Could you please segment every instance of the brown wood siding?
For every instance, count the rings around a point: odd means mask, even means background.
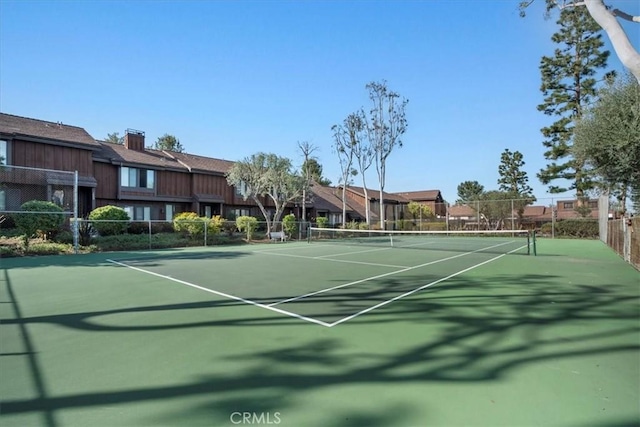
[[[117,198],[117,194],[119,181],[119,169],[117,166],[105,163],[94,162],[94,168],[93,175],[97,181],[98,184],[96,188],[96,199],[105,199],[114,200]]]
[[[231,201],[231,200],[224,196],[232,196],[235,190],[230,186],[228,184],[224,176],[219,176],[199,174],[193,174],[193,192],[196,194],[202,194],[219,195],[225,197],[225,201]]]
[[[191,178],[189,173],[185,173],[173,171],[160,170],[156,170],[156,186],[157,190],[156,192],[158,196],[171,196],[190,197],[194,194],[191,189]]]
[[[38,143],[30,142],[19,140],[12,140],[11,161],[12,165],[48,169],[68,171],[78,171],[79,175],[86,176],[91,176],[93,172],[93,167],[92,152],[89,150]]]

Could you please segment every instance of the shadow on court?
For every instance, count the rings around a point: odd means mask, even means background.
[[[213,366],[208,361],[200,375],[186,382],[182,377],[160,387],[141,383],[138,387],[119,390],[99,390],[104,378],[96,377],[94,389],[81,393],[66,393],[60,390],[54,395],[45,393],[43,384],[38,397],[26,399],[4,399],[1,410],[5,416],[29,413],[42,413],[47,426],[54,426],[57,412],[71,409],[154,402],[164,406],[162,417],[146,414],[145,422],[173,425],[189,420],[196,424],[206,420],[215,425],[229,425],[229,413],[247,408],[259,412],[280,413],[286,426],[287,411],[294,412],[294,395],[326,390],[349,399],[345,386],[383,386],[400,392],[408,386],[439,383],[462,384],[504,381],[513,372],[531,365],[570,358],[594,356],[602,357],[639,351],[638,294],[628,294],[625,287],[610,283],[595,285],[575,283],[571,286],[559,287],[555,276],[536,275],[494,276],[491,281],[469,277],[450,278],[446,286],[433,288],[339,326],[346,335],[312,338],[291,336],[287,343],[262,350],[260,345],[250,352],[231,352],[219,357],[212,351]],[[3,324],[18,325],[24,330],[23,339],[30,343],[26,330],[38,324],[46,323],[64,328],[105,332],[110,328],[92,321],[94,317],[139,312],[156,313],[160,317],[173,310],[201,310],[236,311],[241,304],[233,301],[204,301],[184,304],[150,306],[108,311],[29,317],[17,311],[14,319],[3,320]],[[275,317],[266,311],[264,318],[251,311],[251,317],[214,320],[180,324],[134,325],[124,329],[114,327],[111,331],[180,330],[195,336],[197,330],[235,334],[258,327],[266,333],[273,326],[300,327],[298,319]],[[416,396],[400,396],[404,404],[381,398],[374,410],[325,413],[325,421],[335,426],[410,424],[416,421]],[[355,298],[364,298],[361,292],[352,294],[347,291],[338,296],[324,295],[325,302],[351,309]],[[385,287],[394,292],[407,281],[421,281],[423,276],[385,279]],[[172,399],[197,396],[207,399],[195,399],[193,404],[170,405]],[[616,415],[617,425],[631,425],[634,419]],[[185,351],[180,348],[166,348],[160,340],[157,345],[164,353]],[[392,347],[402,334],[406,334],[406,345],[396,349]],[[36,377],[42,368],[32,361],[31,368]],[[215,366],[243,366],[228,372]],[[594,425],[616,425],[603,421],[594,420]],[[631,374],[619,366],[621,378]],[[373,337],[380,340],[380,346],[367,341]],[[87,353],[69,357],[91,357]],[[31,348],[29,354],[37,353],[37,348]]]

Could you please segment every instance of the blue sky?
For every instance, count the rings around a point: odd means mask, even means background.
[[[316,152],[328,178],[337,183],[340,170],[332,146],[331,126],[340,122],[350,113],[369,104],[365,84],[386,79],[389,88],[410,99],[407,108],[408,127],[403,146],[388,158],[386,191],[440,190],[447,201],[454,202],[458,183],[476,179],[488,189],[497,189],[499,157],[505,148],[523,153],[530,184],[541,203],[550,195],[535,174],[546,165],[540,129],[553,121],[535,109],[542,99],[538,66],[541,56],[553,54],[554,19],[544,20],[542,0],[533,5],[526,19],[518,17],[517,0],[469,1],[29,1],[0,0],[0,108],[1,112],[84,127],[97,140],[129,128],[145,131],[148,146],[165,133],[177,136],[187,152],[236,161],[260,151],[277,153],[301,164],[297,141],[309,141],[320,149]],[[610,3],[630,13],[640,14],[638,1],[615,0]],[[640,40],[640,25],[624,24],[631,40]],[[374,167],[366,177],[368,186],[378,188]],[[613,51],[608,68],[623,70]]]

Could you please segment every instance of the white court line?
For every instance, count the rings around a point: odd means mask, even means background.
[[[336,286],[316,291],[299,296],[286,299],[268,305],[271,307],[280,304],[294,301],[316,295],[349,286],[392,275],[404,272],[449,260],[457,258],[485,250],[512,243],[513,242],[506,242],[480,249],[470,252],[460,254],[446,258],[440,259],[415,266],[410,267],[406,267],[400,270],[382,274]],[[515,250],[522,249],[519,248]],[[516,250],[509,252],[510,253]]]
[[[261,254],[290,257],[308,259],[324,261],[333,262],[337,262],[355,264],[359,264],[366,265],[387,267],[396,268],[408,268],[407,266],[393,265],[367,262],[359,261],[348,260],[332,259],[316,257],[305,256],[301,255],[289,254],[278,253],[264,252],[260,252]]]
[[[500,258],[506,255],[526,247],[526,245],[495,257],[465,269],[452,274],[448,276],[427,284],[415,289],[373,306],[352,315],[348,316],[330,324],[329,326],[332,327],[366,313],[381,307],[395,301],[420,291],[444,281],[476,268]]]
[[[390,246],[388,247],[387,247],[372,249],[356,251],[346,252],[334,254],[323,255],[315,257],[313,258],[320,259],[327,257],[338,256],[339,256],[355,254],[364,253],[365,253],[388,250],[392,249],[394,248]],[[338,245],[331,245],[334,246],[340,246]]]
[[[259,303],[232,295],[210,289],[181,280],[147,270],[136,267],[113,260],[107,258],[107,261],[117,265],[125,267],[141,272],[172,281],[223,297],[270,310],[292,317],[302,320],[328,327],[330,326],[330,324],[316,319],[300,315],[277,308],[271,307],[267,305]]]

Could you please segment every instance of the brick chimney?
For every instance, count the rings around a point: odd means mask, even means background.
[[[145,132],[131,129],[127,129],[124,138],[124,145],[127,149],[139,151],[144,151],[145,147]]]

